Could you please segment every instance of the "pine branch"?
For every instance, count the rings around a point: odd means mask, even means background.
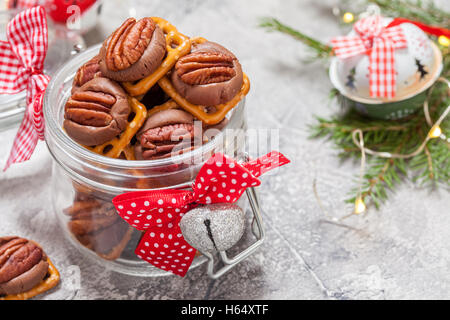
[[[269,17],[265,17],[260,20],[259,26],[265,29],[270,32],[277,31],[289,35],[298,40],[302,42],[315,52],[317,58],[327,58],[331,56],[332,50],[331,46],[326,45],[315,39],[282,23],[276,19]]]
[[[394,153],[408,154],[417,149],[425,138],[430,128],[424,119],[423,110],[404,119],[394,121],[390,120],[375,120],[366,118],[350,110],[340,116],[335,116],[330,119],[317,117],[317,123],[310,126],[311,138],[327,138],[333,143],[335,148],[340,151],[339,156],[343,159],[360,159],[362,151],[353,143],[352,132],[356,129],[361,129],[364,134],[364,146],[375,151]],[[361,192],[363,199],[372,201],[377,208],[388,199],[390,193],[400,183],[409,178],[423,185],[435,186],[439,185],[450,186],[450,144],[442,139],[435,139],[428,142],[425,150],[418,155],[408,160],[398,159],[389,159],[367,155],[366,167]],[[445,86],[441,85],[434,89],[430,102],[430,114],[433,119],[437,119],[449,103],[450,99],[443,95]],[[345,201],[354,202],[359,189],[358,183],[355,179],[355,185],[351,190],[351,197]],[[446,136],[450,136],[450,120],[445,120],[440,126]]]
[[[424,114],[422,110],[404,119],[395,121],[384,121],[367,119],[350,110],[342,116],[329,119],[317,118],[318,123],[311,127],[311,137],[329,138],[340,152],[339,156],[344,159],[360,159],[361,151],[353,143],[351,135],[356,128],[363,130],[365,146],[370,149],[393,153],[407,154],[415,150],[422,142],[430,129],[424,119]],[[441,139],[435,139],[428,142],[423,152],[409,160],[395,159],[388,159],[371,156],[367,156],[366,169],[360,195],[367,200],[371,200],[377,208],[388,199],[389,192],[394,190],[396,186],[404,180],[410,178],[421,185],[435,186],[442,185],[446,187],[450,187],[450,143]],[[450,26],[450,14],[436,7],[432,2],[424,3],[420,1],[382,0],[366,0],[369,2],[376,3],[387,16],[400,16],[447,28]],[[446,85],[437,85],[429,99],[430,112],[431,118],[435,121],[450,103]],[[440,46],[444,56],[442,76],[448,78],[450,74],[450,49]],[[450,137],[450,119],[447,118],[440,126],[445,136]],[[351,196],[347,201],[353,203],[359,190],[358,185],[359,181],[355,181],[355,186],[351,191]],[[342,97],[334,88],[330,93],[330,98],[336,98],[341,105]]]
[[[429,128],[422,110],[401,120],[376,120],[365,118],[351,109],[341,115],[332,117],[328,119],[317,117],[317,122],[310,126],[310,138],[325,138],[331,141],[342,159],[350,159],[359,160],[361,156],[361,150],[353,143],[352,133],[356,128],[363,131],[364,144],[367,148],[381,152],[408,154],[417,149],[428,134]],[[371,200],[377,208],[388,199],[390,193],[404,180],[410,179],[422,185],[436,186],[441,185],[450,187],[450,143],[441,139],[434,139],[428,142],[423,152],[408,160],[392,158],[389,159],[367,155],[366,167],[363,182],[361,186],[361,195],[366,201]],[[366,2],[378,4],[385,16],[402,17],[446,28],[450,28],[450,13],[436,7],[432,1],[423,2],[419,0],[366,0]],[[332,48],[309,36],[288,26],[273,18],[263,18],[259,25],[269,31],[277,31],[289,35],[303,43],[314,52],[317,59],[328,59],[332,54]],[[447,86],[438,84],[429,98],[429,109],[431,118],[435,121],[450,103],[450,99],[447,95]],[[446,78],[450,78],[450,48],[440,47],[443,54],[443,70],[441,75]],[[330,99],[336,99],[341,106],[344,99],[336,88],[330,91]],[[450,121],[448,117],[440,126],[442,131],[446,136],[450,138]],[[351,197],[345,201],[354,202],[359,190],[359,181],[355,181],[355,185],[351,191]]]
[[[450,14],[442,9],[436,6],[433,1],[409,0],[367,0],[368,3],[373,3],[380,7],[380,8],[387,16],[408,18],[408,19],[420,21],[429,24],[446,28],[450,27]]]

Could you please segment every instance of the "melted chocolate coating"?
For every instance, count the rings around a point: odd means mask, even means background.
[[[102,77],[102,76],[99,65],[100,58],[98,55],[93,58],[87,62],[78,69],[74,79],[71,93],[73,94],[77,90],[83,85],[89,81],[96,77]]]
[[[185,99],[194,104],[205,106],[212,106],[225,103],[231,100],[239,91],[242,85],[243,79],[243,75],[241,66],[237,58],[228,50],[219,44],[212,42],[207,42],[193,46],[190,54],[193,54],[197,52],[211,52],[223,54],[232,57],[235,74],[230,80],[220,82],[197,85],[191,85],[183,81],[178,73],[174,69],[172,72],[171,79],[175,88]]]
[[[0,240],[0,295],[13,295],[26,292],[39,284],[45,277],[48,271],[49,263],[46,261],[47,257],[41,248],[33,242],[26,239],[15,237],[2,237]]]
[[[163,31],[157,26],[156,26],[149,44],[138,61],[125,69],[116,71],[108,69],[106,62],[107,47],[111,37],[106,40],[101,48],[99,53],[100,59],[100,70],[105,77],[118,81],[138,81],[153,73],[161,64],[166,52],[166,42]]]
[[[191,146],[194,141],[194,117],[190,114],[182,110],[174,109],[169,109],[157,113],[147,119],[143,126],[136,135],[139,143],[135,148],[135,155],[137,160],[145,160],[156,159],[170,156],[171,152],[179,143],[183,143],[183,147],[180,151],[193,149]],[[183,139],[190,138],[190,143],[184,147]]]
[[[126,93],[119,84],[106,78],[95,78],[86,83],[74,93],[79,95],[82,91],[87,92],[104,93],[115,98],[116,102],[111,107],[109,112],[101,112],[101,116],[113,119],[109,123],[103,126],[99,125],[94,127],[92,124],[93,120],[82,114],[88,111],[94,111],[88,105],[88,101],[85,108],[74,108],[83,112],[75,118],[68,111],[68,106],[72,103],[70,98],[66,105],[65,119],[63,125],[68,135],[73,139],[79,143],[88,146],[93,146],[102,144],[112,139],[123,131],[127,125],[127,120],[131,110]],[[92,125],[86,125],[88,123]]]

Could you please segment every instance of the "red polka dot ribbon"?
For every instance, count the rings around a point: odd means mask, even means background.
[[[358,36],[343,36],[332,39],[333,50],[337,57],[343,59],[362,54],[369,54],[369,76],[370,96],[375,97],[384,97],[391,98],[395,97],[396,81],[395,58],[395,49],[404,48],[407,46],[407,40],[400,26],[383,27],[383,17],[379,16],[370,16],[357,21],[353,26]]]
[[[272,152],[255,160],[240,164],[220,153],[213,155],[201,168],[192,186],[192,190],[182,190],[168,189],[149,191],[141,191],[126,193],[115,197],[112,202],[123,219],[136,229],[145,232],[135,251],[138,257],[161,269],[181,276],[185,275],[195,256],[196,250],[185,241],[179,227],[179,223],[183,215],[191,209],[199,205],[214,203],[231,203],[236,202],[247,188],[259,186],[261,182],[258,177],[268,171],[290,162],[285,156],[278,152]]]
[[[7,34],[8,41],[0,41],[0,94],[14,94],[26,90],[27,94],[26,100],[27,106],[21,125],[15,138],[11,152],[6,164],[5,170],[13,163],[25,161],[30,158],[39,139],[44,140],[44,121],[42,111],[42,105],[43,95],[49,81],[49,77],[43,74],[44,62],[47,50],[47,23],[44,8],[37,6],[17,14],[7,25]]]

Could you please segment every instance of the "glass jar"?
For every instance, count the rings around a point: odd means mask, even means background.
[[[70,95],[73,78],[78,68],[98,53],[100,44],[78,54],[58,71],[49,83],[44,100],[44,113],[46,126],[45,139],[54,160],[52,176],[52,203],[57,220],[68,237],[77,248],[107,268],[126,274],[144,276],[160,276],[169,274],[137,258],[134,252],[142,233],[132,228],[119,217],[111,202],[112,198],[120,194],[127,192],[165,188],[189,188],[202,165],[214,152],[222,152],[238,160],[244,160],[244,148],[246,123],[243,99],[227,116],[229,121],[226,127],[209,142],[190,152],[166,159],[143,161],[132,161],[108,158],[92,152],[72,140],[63,130],[64,106]],[[200,256],[195,259],[191,267],[197,266],[207,259]]]

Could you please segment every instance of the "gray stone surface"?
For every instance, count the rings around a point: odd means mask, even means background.
[[[358,173],[358,164],[349,162],[340,163],[330,142],[308,139],[307,125],[313,123],[315,115],[328,115],[338,111],[338,106],[326,99],[331,86],[323,66],[318,63],[306,64],[301,63],[308,55],[304,46],[288,37],[275,33],[266,33],[257,27],[258,17],[271,15],[324,41],[344,32],[330,12],[333,1],[263,0],[243,1],[235,0],[147,1],[127,1],[135,4],[137,16],[152,15],[165,17],[187,35],[200,35],[223,44],[237,55],[252,82],[252,88],[247,100],[247,115],[250,128],[271,128],[280,130],[279,149],[293,161],[290,165],[264,179],[259,191],[268,239],[259,251],[218,280],[210,280],[205,273],[205,265],[190,271],[184,279],[174,276],[147,279],[116,274],[93,264],[68,242],[54,220],[50,200],[51,158],[44,143],[40,143],[31,161],[13,167],[0,175],[0,235],[19,235],[33,239],[42,244],[62,273],[62,282],[58,287],[39,299],[422,299],[450,299],[450,237],[449,194],[444,189],[438,192],[407,183],[403,184],[379,211],[372,209],[363,215],[336,220],[350,214],[352,206],[344,203],[351,181]],[[128,16],[126,1],[107,0],[99,27],[86,36],[87,42],[93,44],[104,38]],[[5,163],[16,130],[8,130],[0,135],[0,163]],[[321,210],[313,192],[314,181],[326,211]],[[78,272],[80,272],[80,289],[74,290]]]

